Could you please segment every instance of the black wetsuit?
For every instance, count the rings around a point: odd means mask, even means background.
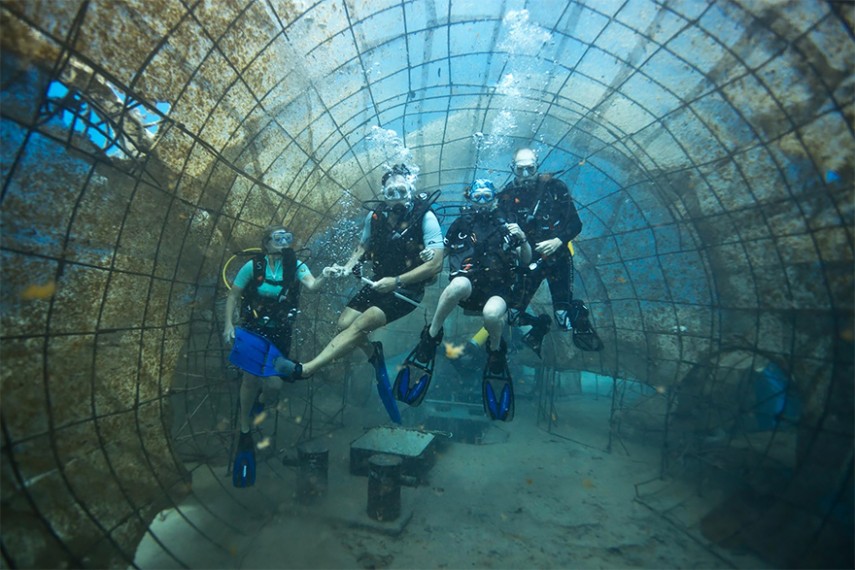
[[[450,279],[460,276],[466,276],[472,283],[472,292],[469,298],[458,304],[467,311],[481,311],[491,296],[499,296],[509,303],[512,296],[512,289],[518,264],[518,258],[514,250],[519,245],[506,229],[506,223],[497,210],[486,212],[471,210],[464,213],[454,221],[446,234],[444,242],[449,257]]]
[[[582,224],[567,187],[563,182],[546,174],[540,174],[535,180],[521,182],[513,181],[498,194],[500,215],[510,222],[515,222],[523,229],[532,248],[532,259],[530,264],[519,272],[515,285],[511,307],[518,310],[521,316],[544,279],[548,282],[554,311],[569,311],[573,295],[573,260],[567,244],[581,232]],[[559,237],[563,244],[551,256],[544,258],[535,251],[537,242]],[[531,323],[518,322],[522,325]]]
[[[373,278],[375,281],[385,277],[394,277],[405,273],[422,264],[419,254],[425,248],[424,237],[424,219],[430,210],[431,203],[426,194],[421,194],[416,197],[413,209],[399,219],[395,224],[391,223],[389,213],[383,206],[373,211],[370,217],[370,231],[364,259],[372,261]],[[349,308],[362,312],[373,306],[381,309],[385,314],[387,324],[396,320],[415,310],[415,305],[389,293],[379,293],[369,285],[365,285],[347,304]],[[424,295],[426,282],[419,282],[397,289],[398,293],[416,302],[420,302]]]

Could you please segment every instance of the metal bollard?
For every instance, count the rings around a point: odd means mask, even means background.
[[[317,442],[306,442],[298,446],[298,472],[296,489],[297,493],[297,499],[300,503],[307,504],[316,502],[326,496],[328,483],[328,455],[329,451],[327,447]]]
[[[402,459],[397,456],[382,454],[377,454],[370,457],[368,463],[368,498],[367,513],[370,518],[374,520],[387,522],[396,520],[401,515],[401,469]]]

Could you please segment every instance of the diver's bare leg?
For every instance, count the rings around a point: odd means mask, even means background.
[[[240,429],[242,433],[248,433],[252,427],[251,422],[250,413],[254,404],[257,395],[262,386],[261,378],[248,373],[244,372],[239,392],[240,408],[239,419],[240,417]]]
[[[436,310],[432,319],[429,331],[431,337],[437,337],[442,327],[445,320],[458,304],[461,301],[466,299],[471,295],[472,289],[471,281],[465,277],[455,277],[443,291],[439,299]]]
[[[351,311],[357,315],[343,314],[339,321],[340,324],[348,323],[345,329],[335,336],[316,357],[302,365],[302,376],[307,377],[334,360],[348,353],[357,347],[361,348],[370,356],[370,351],[367,338],[370,333],[386,324],[386,317],[384,312],[376,307],[370,307],[362,313],[349,308],[345,311]]]
[[[494,348],[498,348],[507,316],[507,305],[504,299],[498,296],[493,296],[486,303],[482,312],[484,321],[484,326],[487,330],[489,334],[490,340],[488,340],[490,346]]]

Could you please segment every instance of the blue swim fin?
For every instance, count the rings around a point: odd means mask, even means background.
[[[283,381],[292,382],[298,380],[307,379],[302,374],[302,364],[284,357],[280,356],[273,361],[273,366],[277,374]]]
[[[382,343],[373,341],[374,351],[369,360],[375,370],[375,375],[378,394],[392,422],[399,424],[403,423],[401,417],[389,380],[383,350]]]
[[[485,410],[489,417],[494,420],[509,421],[513,418],[514,410],[514,400],[512,384],[508,382],[497,383],[493,380],[484,379],[483,384],[483,397]],[[497,384],[502,388],[500,394],[497,398],[496,392]]]
[[[254,486],[256,475],[255,446],[251,433],[241,433],[239,438],[238,447],[233,467],[233,486],[239,488]]]
[[[437,337],[432,337],[429,332],[429,326],[425,326],[419,343],[409,354],[404,361],[401,369],[397,375],[393,390],[396,398],[414,407],[420,405],[426,395],[434,369],[436,349],[445,334],[442,328]],[[422,373],[417,382],[411,384],[411,368]]]
[[[423,374],[416,383],[411,385],[410,380],[411,375],[409,367],[405,367],[397,374],[394,390],[395,397],[400,401],[404,402],[413,407],[420,405],[426,394],[432,377],[431,371]]]
[[[229,361],[239,368],[253,375],[263,377],[274,376],[279,374],[274,364],[276,360],[283,357],[278,348],[265,338],[240,327],[235,327],[235,337],[233,346],[229,356]]]
[[[502,338],[499,350],[491,351],[488,344],[488,355],[487,363],[484,370],[482,382],[482,394],[484,409],[487,415],[493,420],[498,420],[507,422],[512,420],[514,416],[514,397],[512,381],[506,360],[506,344]]]

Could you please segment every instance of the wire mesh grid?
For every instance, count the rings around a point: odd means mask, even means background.
[[[231,426],[221,423],[236,407],[236,384],[218,333],[219,270],[236,245],[273,220],[286,220],[308,242],[369,196],[380,166],[364,140],[367,127],[389,124],[422,162],[422,189],[440,189],[451,210],[463,186],[480,172],[508,181],[507,155],[514,146],[537,142],[541,163],[569,180],[586,227],[580,239],[576,292],[588,300],[608,349],[580,357],[586,367],[614,377],[608,423],[609,445],[621,444],[627,414],[655,417],[644,433],[661,439],[663,473],[720,471],[748,481],[744,468],[764,470],[781,438],[805,459],[830,451],[841,461],[827,467],[829,494],[797,509],[820,520],[794,559],[807,559],[827,528],[847,523],[837,507],[851,503],[852,472],[851,437],[851,391],[845,387],[852,374],[852,197],[848,165],[835,165],[817,139],[827,131],[851,147],[852,126],[836,119],[852,104],[845,77],[830,54],[816,54],[820,38],[851,29],[845,11],[835,3],[805,13],[801,27],[766,22],[749,5],[727,2],[655,7],[657,25],[644,27],[638,1],[610,8],[563,2],[538,29],[550,37],[525,54],[506,47],[507,14],[483,15],[471,4],[320,2],[292,15],[271,1],[226,6],[217,18],[199,3],[177,2],[159,19],[133,1],[116,6],[155,32],[148,48],[126,50],[132,67],[98,36],[115,14],[101,3],[83,1],[61,7],[67,14],[40,13],[27,4],[3,4],[4,27],[38,35],[37,65],[13,64],[4,91],[3,267],[16,269],[3,288],[19,299],[4,306],[4,494],[63,558],[84,567],[110,560],[135,565],[128,537],[144,532],[155,513],[190,493],[188,472],[231,448]],[[791,377],[802,381],[796,393],[806,408],[797,418],[783,417],[758,441],[740,422],[748,379],[720,361],[733,351],[774,355]],[[694,373],[702,376],[705,421],[694,417],[691,440],[673,424]],[[504,111],[533,119],[495,150],[471,133],[491,134]],[[269,71],[281,53],[317,62],[346,39],[347,47],[329,61],[326,76],[296,64],[279,74]],[[762,31],[765,59],[725,32],[729,24]],[[7,566],[20,565],[21,535],[4,528],[2,551]],[[803,78],[810,92],[795,100],[778,83],[775,73]],[[343,303],[333,294],[303,319],[332,328],[329,306]],[[236,50],[234,40],[261,19],[256,52]],[[802,459],[773,495],[790,506]],[[83,482],[94,471],[110,473],[97,498]],[[310,387],[289,412],[289,417],[312,415]],[[333,417],[305,423],[296,440],[339,421]],[[529,75],[512,97],[500,82],[511,73]],[[399,27],[375,38],[368,33],[381,18],[396,19]],[[331,99],[337,82],[345,89],[355,68],[359,89]],[[201,54],[181,50],[186,34],[205,43]],[[175,80],[160,78],[160,57],[175,62]],[[627,400],[631,377],[639,377],[647,391]],[[302,350],[314,354],[327,337],[317,332]],[[638,125],[619,112],[621,104],[650,121]],[[595,98],[574,95],[574,88],[590,84],[601,94]],[[622,35],[638,38],[633,51],[612,40]],[[155,97],[153,84],[170,82],[169,97]],[[84,521],[78,533],[60,521],[69,517]],[[460,49],[481,25],[475,50]],[[99,504],[104,497],[124,506],[107,512]],[[555,386],[554,370],[546,369],[541,386]],[[26,421],[15,411],[18,402],[36,417]],[[392,51],[402,56],[386,66],[379,57]],[[717,69],[699,46],[720,55]],[[751,450],[735,459],[720,450]],[[599,73],[612,61],[618,73]],[[537,75],[545,61],[552,75]],[[484,69],[465,70],[475,60]]]

